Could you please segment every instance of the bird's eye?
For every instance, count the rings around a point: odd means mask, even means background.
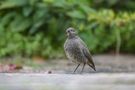
[[[71,31],[73,32],[72,28]]]

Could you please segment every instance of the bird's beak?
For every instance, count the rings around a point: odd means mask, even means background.
[[[69,34],[70,33],[66,32],[66,35],[69,36]]]

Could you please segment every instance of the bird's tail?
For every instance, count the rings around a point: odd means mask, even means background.
[[[96,70],[94,63],[90,64],[88,62],[89,67],[90,66],[95,72]]]

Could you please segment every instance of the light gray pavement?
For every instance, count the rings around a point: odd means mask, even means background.
[[[38,69],[28,68],[27,67],[22,70],[19,71],[19,73],[1,73],[0,76],[0,90],[135,90],[135,56],[131,55],[125,55],[119,56],[119,58],[114,57],[116,56],[108,55],[96,55],[98,56],[94,56],[94,60],[96,67],[97,71],[96,72],[91,69],[87,66],[86,67],[83,73],[84,74],[79,74],[81,67],[76,74],[72,74],[73,71],[76,66],[75,64],[71,63],[70,64],[68,60],[52,60],[48,62],[43,63],[44,67]],[[48,71],[51,71],[51,74],[48,74]]]
[[[135,74],[133,73],[128,74],[126,73],[120,73],[122,74],[114,73],[107,73],[89,74],[85,74],[81,75],[77,74],[73,75],[74,74],[33,74],[35,73],[27,74],[20,74],[18,73],[14,74],[10,74],[4,73],[5,74],[0,74],[0,90],[135,90]]]

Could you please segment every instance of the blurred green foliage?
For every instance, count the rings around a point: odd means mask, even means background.
[[[98,9],[99,9],[103,8],[101,9],[106,8],[111,9],[111,8],[115,11],[126,11],[130,10],[131,11],[135,11],[135,1],[133,0],[89,0],[87,1],[91,1],[90,5],[95,8]]]
[[[27,56],[42,56],[46,58],[59,58],[64,56],[63,48],[63,44],[66,38],[65,29],[71,26],[77,28],[80,35],[87,44],[93,53],[101,53],[105,52],[114,51],[116,47],[120,46],[119,47],[122,52],[126,52],[135,53],[134,46],[135,48],[135,38],[134,40],[135,32],[135,16],[134,7],[135,1],[131,0],[124,0],[123,2],[119,2],[122,0],[1,0],[0,3],[0,56],[12,56],[16,55]],[[122,7],[127,6],[124,8]]]

